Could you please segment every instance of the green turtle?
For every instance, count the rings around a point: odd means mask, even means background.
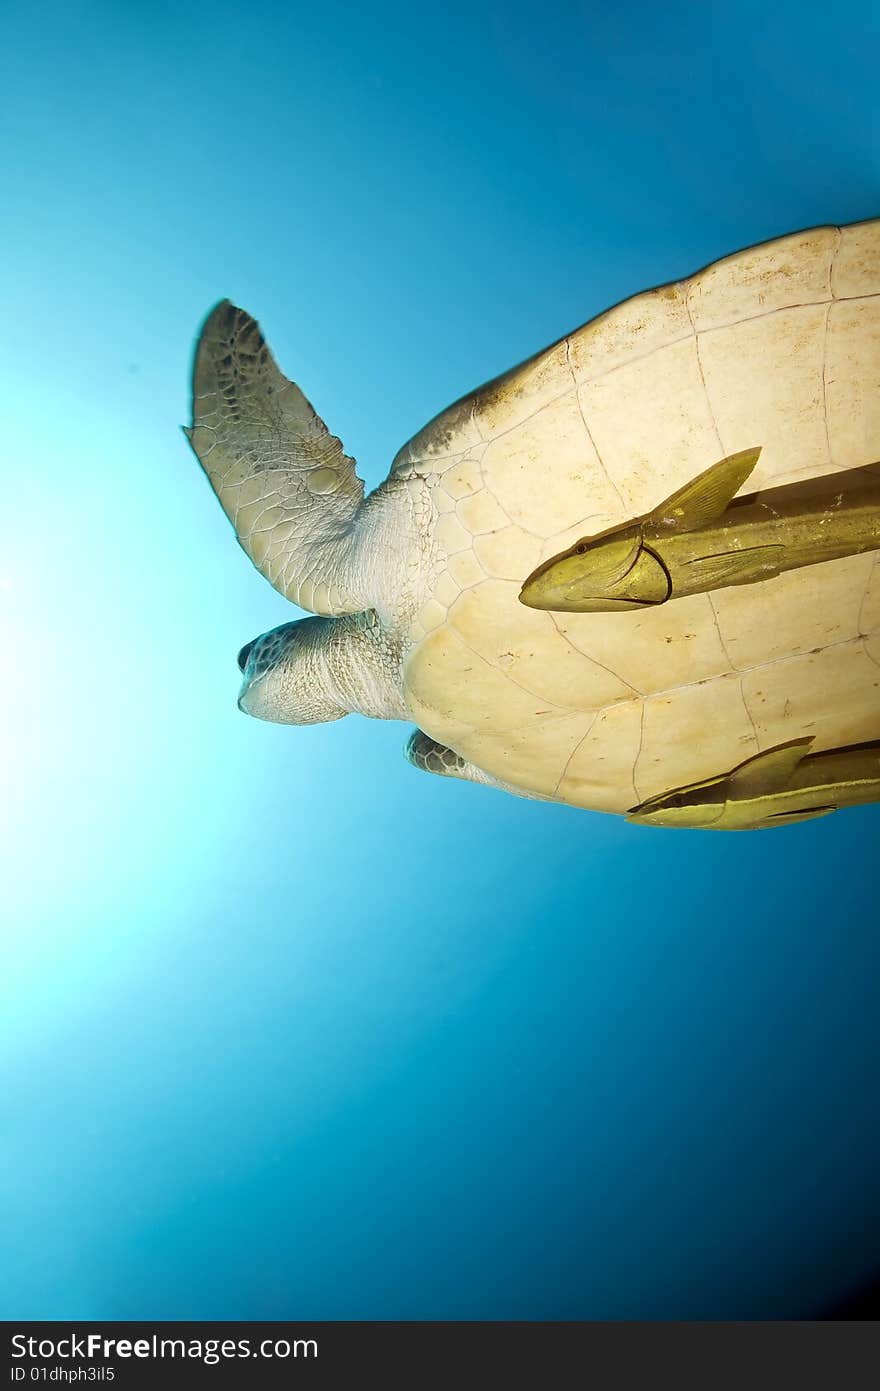
[[[742,481],[757,495],[818,478],[829,489],[880,458],[880,221],[805,231],[739,252],[688,278],[628,299],[439,414],[398,452],[387,480],[367,497],[351,460],[295,384],[281,375],[253,318],[224,301],[207,318],[196,349],[191,443],[247,554],[275,588],[315,616],[285,624],[242,648],[240,709],[260,718],[298,724],[332,720],[352,712],[416,723],[408,755],[420,768],[541,798],[623,815],[666,793],[724,776],[761,752],[808,738],[815,753],[869,744],[880,738],[880,570],[875,552],[851,555],[618,613],[554,612],[527,607],[518,598],[525,579],[580,540],[637,524],[716,461],[761,449]]]

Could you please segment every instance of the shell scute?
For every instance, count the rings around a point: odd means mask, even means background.
[[[448,568],[451,576],[462,590],[468,589],[487,579],[486,573],[481,565],[475,552],[471,549],[461,551],[450,559]]]
[[[462,500],[480,492],[483,487],[480,460],[483,452],[481,448],[478,455],[471,455],[453,464],[442,473],[439,486],[445,492],[457,503]]]
[[[447,556],[453,556],[466,549],[470,548],[472,539],[467,529],[463,526],[454,513],[450,513],[441,517],[436,524],[435,533],[436,540]]]
[[[543,558],[543,548],[540,539],[512,524],[496,531],[476,537],[474,544],[474,551],[486,573],[492,577],[518,581],[533,571]]]
[[[760,445],[762,454],[742,493],[861,467],[880,459],[880,220],[845,228],[821,227],[735,254],[691,277],[631,298],[441,414],[400,452],[394,468],[429,478],[438,501],[434,532],[438,556],[432,596],[444,617],[431,607],[410,635],[404,687],[414,717],[424,730],[502,780],[578,805],[619,812],[654,794],[727,771],[756,752],[797,737],[815,736],[817,750],[880,739],[880,562],[876,553],[793,570],[761,583],[700,594],[642,612],[550,615],[524,609],[517,588],[539,563],[584,537],[640,517],[723,456]]]
[[[679,282],[640,294],[607,311],[570,337],[569,360],[575,382],[580,386],[585,382],[693,335],[693,329],[688,311],[686,282]]]
[[[723,455],[703,379],[696,343],[693,335],[584,384],[578,392],[582,412],[603,467],[618,497],[617,510],[619,516],[640,515],[706,466],[704,462]]]
[[[771,479],[779,484],[798,474],[826,473],[830,466],[829,442],[825,419],[824,364],[828,303],[783,309],[773,314],[701,334],[698,344],[707,393],[718,431],[719,457],[760,444],[762,455],[744,490],[753,493]]]
[[[858,619],[859,632],[863,635],[875,633],[880,627],[880,557],[875,554],[860,604]]]
[[[774,579],[754,586],[732,587],[714,592],[712,601],[725,648],[736,670],[761,666],[792,655],[855,638],[859,633],[863,601],[875,561],[872,553],[828,562],[824,565],[785,572]],[[761,621],[756,621],[756,613],[761,613]]]
[[[839,469],[857,467],[876,462],[880,456],[880,295],[872,298],[839,302],[830,307],[827,348],[824,377],[826,394],[828,427],[832,467]]]
[[[640,701],[631,699],[606,707],[597,714],[563,767],[556,788],[556,794],[562,800],[611,812],[624,812],[639,800],[633,775],[642,745],[643,706]]]
[[[633,692],[644,694],[686,685],[697,680],[728,674],[732,668],[708,595],[693,595],[669,605],[638,612],[591,614],[554,614],[555,623],[561,634],[584,654],[610,671]]]
[[[541,700],[563,709],[593,712],[605,705],[628,697],[632,692],[619,678],[587,657],[572,645],[563,641],[551,615],[533,610],[524,610],[522,619],[517,611],[518,586],[499,580],[493,580],[460,596],[450,614],[450,621],[464,640],[488,662]]]
[[[876,295],[880,284],[880,239],[877,234],[877,222],[865,222],[841,228],[840,245],[832,267],[831,287],[834,297],[838,299],[863,295]]]
[[[483,438],[490,441],[520,425],[531,417],[548,408],[562,394],[566,393],[573,384],[568,359],[567,341],[563,340],[533,357],[521,368],[498,379],[492,389],[481,395],[477,406],[475,418]]]
[[[473,537],[478,537],[505,528],[510,521],[491,491],[481,486],[481,490],[459,502],[456,509],[457,516]]]

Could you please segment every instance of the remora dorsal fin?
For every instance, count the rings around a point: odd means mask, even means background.
[[[680,488],[650,513],[647,520],[667,531],[687,532],[715,521],[721,517],[740,488],[753,470],[762,449],[756,447],[728,456],[712,466]]]
[[[759,582],[779,575],[785,551],[784,544],[762,546],[696,557],[687,563],[688,570],[695,570],[707,590],[732,582],[740,584]]]
[[[791,777],[812,744],[814,735],[783,744],[754,756],[732,771],[728,779],[728,790],[736,795],[737,800],[786,788]]]

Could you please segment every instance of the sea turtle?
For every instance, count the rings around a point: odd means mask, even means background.
[[[880,800],[880,741],[816,754],[809,752],[814,741],[809,737],[788,742],[753,756],[724,777],[711,779],[649,799],[630,814],[628,819],[645,824],[713,829],[752,829],[758,826],[783,825],[823,816],[841,807]]]
[[[247,554],[278,591],[317,616],[285,624],[243,648],[240,708],[260,718],[298,724],[332,720],[352,711],[417,723],[407,754],[418,767],[532,796],[619,814],[738,769],[760,753],[808,740],[811,754],[869,744],[880,737],[880,567],[876,553],[857,554],[624,612],[553,612],[527,607],[518,597],[526,578],[578,541],[642,519],[717,461],[753,451],[744,492],[756,494],[812,479],[863,469],[880,458],[880,219],[844,227],[820,227],[743,250],[689,277],[628,299],[438,415],[398,452],[387,480],[366,498],[352,463],[297,387],[280,373],[253,318],[224,301],[208,316],[196,349],[190,441]]]

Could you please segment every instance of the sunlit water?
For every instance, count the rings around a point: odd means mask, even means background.
[[[2,978],[0,982],[0,1314],[6,1317],[487,1317],[760,1316],[805,1314],[871,1273],[880,1217],[877,807],[774,833],[724,837],[648,830],[416,774],[401,758],[407,728],[357,719],[302,731],[258,724],[236,712],[238,647],[295,613],[249,566],[176,426],[187,420],[190,349],[200,317],[224,293],[246,305],[374,486],[399,445],[440,407],[626,295],[793,228],[878,214],[875,7],[845,3],[836,20],[788,0],[706,13],[702,6],[443,6],[441,15],[408,6],[20,6],[5,24],[2,386]]]

